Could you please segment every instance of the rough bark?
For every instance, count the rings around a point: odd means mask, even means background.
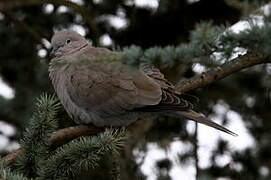
[[[198,88],[203,87],[221,79],[222,79],[234,73],[255,65],[260,64],[271,62],[269,57],[258,52],[252,51],[248,51],[245,55],[241,55],[234,59],[226,62],[220,66],[208,71],[184,81],[178,83],[177,88],[182,93],[190,91]]]
[[[95,135],[104,130],[104,128],[98,128],[94,126],[90,126],[80,125],[79,126],[75,126],[62,129],[59,130],[52,134],[50,141],[52,145],[58,145],[58,144],[72,140],[82,136],[91,136]],[[26,152],[23,151],[25,150],[19,149],[18,150],[5,156],[4,158],[6,165],[9,165],[13,163],[17,159],[15,158],[22,155]]]

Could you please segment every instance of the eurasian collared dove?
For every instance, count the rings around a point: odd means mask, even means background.
[[[119,60],[120,54],[104,48],[98,48],[91,46],[84,37],[73,31],[59,31],[53,36],[51,41],[53,49],[51,54],[55,57],[51,61],[49,68],[49,74],[56,92],[61,102],[71,118],[78,124],[93,124],[98,127],[107,126],[126,126],[137,120],[138,118],[157,113],[172,115],[181,115],[187,118],[206,125],[235,136],[236,134],[224,127],[217,124],[192,110],[193,106],[190,100],[194,98],[179,93],[173,85],[165,79],[163,74],[157,68],[143,63],[136,69],[130,67]]]

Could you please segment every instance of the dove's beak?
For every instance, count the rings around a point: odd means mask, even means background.
[[[61,49],[62,51],[62,46],[57,46],[59,47],[53,47],[53,48],[50,54],[50,58],[52,59],[56,57],[60,57],[62,54]]]
[[[50,53],[50,59],[52,59],[56,57],[56,54],[58,50],[58,48],[53,48]]]

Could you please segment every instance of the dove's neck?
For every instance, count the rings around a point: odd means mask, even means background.
[[[88,47],[89,47],[89,44],[87,43],[83,45],[82,46],[75,49],[65,54],[65,56],[72,56],[72,54],[75,54],[79,52]]]

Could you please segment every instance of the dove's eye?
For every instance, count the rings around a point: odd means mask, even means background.
[[[69,39],[68,39],[66,40],[66,44],[68,44],[72,41]]]

